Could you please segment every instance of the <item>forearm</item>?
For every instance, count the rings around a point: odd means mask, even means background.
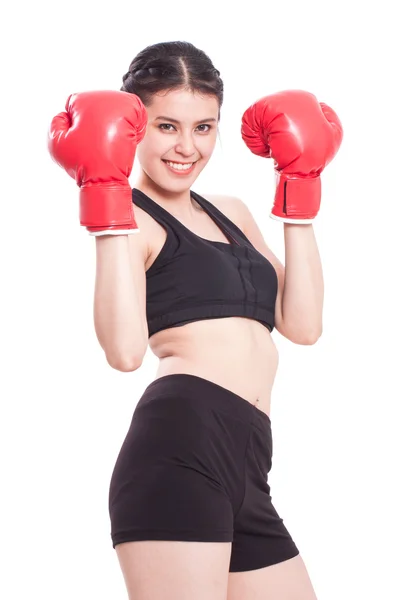
[[[285,328],[293,333],[297,338],[315,341],[322,334],[322,322],[324,287],[322,267],[319,253],[312,224],[300,224],[284,223],[285,257],[285,277],[282,298],[282,317]]]
[[[138,285],[135,280],[129,253],[128,235],[111,235],[96,237],[96,275],[94,299],[94,323],[97,337],[110,365],[119,370],[130,370],[134,368],[139,356],[143,355],[143,349],[147,344],[141,316],[142,312],[137,291]]]

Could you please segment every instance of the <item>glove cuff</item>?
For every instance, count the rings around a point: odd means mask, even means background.
[[[134,217],[132,197],[132,189],[128,186],[119,186],[114,184],[113,186],[101,186],[97,185],[80,187],[80,224],[93,231],[107,229],[137,229],[138,227]]]
[[[271,218],[278,221],[286,223],[299,224],[308,224],[313,223],[314,219],[314,218],[307,219],[293,218],[289,218],[281,217],[274,215],[271,211],[270,218]]]
[[[280,173],[276,171],[276,190],[273,209],[270,217],[289,222],[309,222],[313,220],[319,212],[321,199],[321,181],[320,176],[304,178],[296,178]]]

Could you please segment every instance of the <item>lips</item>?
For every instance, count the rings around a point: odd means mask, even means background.
[[[165,159],[162,159],[169,171],[174,174],[177,175],[181,176],[182,175],[186,175],[192,173],[197,163],[197,161],[193,162],[192,166],[190,168],[184,169],[175,169],[169,165]],[[182,163],[178,162],[177,164],[191,164],[189,163]],[[170,162],[174,162],[172,161],[167,161]]]

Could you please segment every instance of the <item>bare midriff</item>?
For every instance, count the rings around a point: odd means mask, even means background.
[[[156,378],[175,373],[186,373],[198,376],[214,382],[237,394],[270,416],[271,393],[278,365],[278,353],[269,331],[264,325],[251,319],[240,317],[226,317],[228,318],[208,319],[189,323],[182,326],[166,329],[156,333],[149,339],[149,346],[159,361]]]

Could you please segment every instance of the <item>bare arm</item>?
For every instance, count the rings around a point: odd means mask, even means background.
[[[284,223],[285,253],[285,278],[282,301],[282,308],[283,326],[296,337],[315,343],[322,334],[323,321],[324,280],[320,256],[312,224],[300,224]]]
[[[132,371],[138,368],[142,362],[148,344],[148,331],[146,317],[145,290],[146,283],[145,276],[145,258],[144,247],[141,237],[141,232],[130,235],[108,235],[96,237],[96,275],[94,299],[94,321],[97,338],[106,355],[108,363],[114,368],[121,371]]]

